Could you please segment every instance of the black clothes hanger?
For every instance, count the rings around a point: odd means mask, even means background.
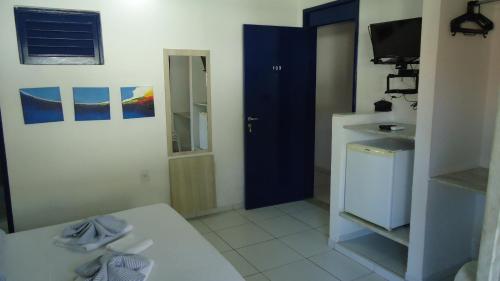
[[[462,33],[466,35],[473,35],[482,34],[486,39],[488,32],[494,29],[494,23],[480,12],[480,5],[484,3],[495,2],[493,1],[469,1],[467,5],[467,13],[452,20],[450,25],[451,27],[451,32],[454,37],[458,33]],[[463,24],[469,22],[477,24],[478,28],[468,28],[462,27]],[[476,7],[479,7],[478,12],[476,12]]]

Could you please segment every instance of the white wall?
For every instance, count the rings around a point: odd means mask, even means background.
[[[386,78],[388,74],[395,72],[394,66],[376,65],[370,61],[373,57],[373,50],[372,45],[368,31],[368,26],[373,23],[419,17],[422,16],[422,0],[360,0],[360,7],[358,54],[357,100],[357,112],[373,112],[374,108],[373,103],[383,98],[389,98],[384,94],[386,90]],[[406,102],[403,98],[392,100],[396,120],[405,123],[416,123],[416,111],[410,109],[410,103]],[[411,100],[416,100],[417,96],[412,95],[407,97]]]
[[[374,23],[395,20],[418,17],[422,16],[422,0],[360,0],[359,29],[357,83],[357,112],[362,113],[374,112],[374,107],[373,103],[387,96],[384,94],[386,89],[386,79],[387,75],[394,72],[394,66],[375,65],[370,61],[373,57],[372,44],[369,36],[368,29],[369,24]],[[401,98],[393,101],[393,110],[398,121],[412,123],[416,123],[416,111],[410,109],[410,104]],[[301,0],[300,5],[303,9],[330,2],[322,0]],[[416,100],[417,96],[409,96],[409,99]],[[303,12],[299,12],[298,18],[301,19]]]
[[[496,99],[495,94],[488,90],[488,85],[498,85],[498,76],[492,75],[490,64],[495,44],[497,30],[487,39],[480,37],[470,37],[459,34],[455,37],[451,36],[449,30],[450,20],[464,13],[467,1],[445,0],[424,0],[422,46],[421,81],[422,88],[419,94],[419,110],[417,124],[416,151],[412,203],[412,224],[410,240],[409,266],[407,276],[407,280],[419,280],[437,277],[449,270],[453,270],[462,256],[448,252],[454,259],[443,260],[439,255],[453,250],[449,245],[454,239],[447,239],[445,243],[439,243],[444,235],[457,239],[462,239],[455,236],[459,225],[453,224],[453,219],[439,221],[437,214],[448,212],[454,208],[457,215],[462,211],[460,204],[452,204],[454,196],[450,190],[447,198],[439,194],[429,183],[429,178],[439,174],[475,167],[488,162],[487,151],[491,151],[491,140],[487,137],[491,134],[493,119],[496,114],[496,104],[488,102]],[[476,200],[474,210],[481,212],[482,200]],[[470,216],[477,218],[482,217],[472,209]],[[496,7],[489,5],[482,8],[483,12]],[[439,235],[434,232],[438,227],[442,227]],[[447,249],[437,248],[436,244]]]
[[[439,50],[437,63],[436,92],[434,99],[434,114],[432,122],[431,172],[431,176],[448,172],[475,167],[481,163],[481,153],[486,96],[489,74],[490,49],[493,38],[484,39],[480,36],[475,37],[459,35],[452,37],[449,33],[449,21],[455,17],[464,13],[465,1],[443,0],[442,21],[439,30],[441,37],[439,41]]]
[[[491,164],[486,207],[485,218],[482,235],[477,280],[480,281],[496,281],[500,279],[500,174],[497,172],[500,168],[500,112],[498,112],[494,135],[494,146],[492,150],[492,159]],[[496,105],[500,106],[500,102]]]
[[[3,90],[0,94],[15,220],[18,230],[56,223],[85,216],[159,202],[169,202],[162,48],[191,49],[207,49],[211,51],[212,67],[213,138],[216,166],[217,200],[219,207],[243,202],[243,124],[242,23],[248,23],[293,26],[297,24],[297,2],[286,0],[190,0],[141,0],[77,1],[5,0],[0,2],[0,34],[2,34],[0,64],[0,84]],[[19,64],[13,9],[14,5],[36,6],[101,11],[105,66],[32,66]],[[25,126],[23,120],[18,89],[24,87],[39,87],[44,86],[61,86],[65,122]],[[112,120],[95,122],[74,122],[71,86],[109,86],[111,93],[111,110]],[[156,116],[151,119],[122,120],[119,86],[150,85],[154,87]],[[141,181],[142,173],[150,175]]]
[[[485,217],[481,242],[481,246],[477,279],[479,281],[489,281],[500,280],[500,180],[498,171],[500,164],[500,111],[498,111],[500,104],[498,97],[500,93],[500,54],[498,51],[500,48],[500,33],[498,31],[491,35],[493,42],[490,51],[490,64],[488,88],[488,95],[486,99],[485,121],[483,129],[483,136],[482,165],[484,166],[491,163]],[[498,3],[486,10],[482,11],[496,23],[500,22],[500,6]]]
[[[337,0],[299,0],[299,9],[300,7],[299,13],[302,17],[302,10],[305,9],[321,5],[327,3],[332,2]]]
[[[491,159],[496,113],[497,113],[498,97],[500,93],[500,73],[500,51],[500,32],[496,30],[489,35],[491,41],[489,51],[489,63],[487,91],[484,114],[484,123],[482,137],[482,147],[480,164],[485,167],[489,166]],[[482,12],[493,21],[496,23],[500,22],[500,5],[498,3],[485,6]]]
[[[331,118],[334,113],[349,113],[352,109],[353,67],[354,49],[354,36],[355,28],[354,23],[349,22],[340,24],[330,25],[318,28],[317,39],[316,104],[315,139],[315,166],[328,171],[330,168],[331,146]]]

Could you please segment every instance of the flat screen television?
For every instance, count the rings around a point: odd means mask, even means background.
[[[409,19],[372,24],[369,26],[369,30],[374,52],[374,58],[372,61],[377,64],[414,64],[418,63],[420,56],[421,30],[422,26],[422,18],[412,18],[414,19]]]

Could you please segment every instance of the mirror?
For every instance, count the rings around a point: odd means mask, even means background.
[[[177,50],[166,50],[165,57],[165,79],[167,98],[167,115],[169,118],[168,128],[169,150],[169,155],[180,154],[187,154],[195,152],[211,152],[210,89],[210,77],[209,73],[210,65],[209,51]]]

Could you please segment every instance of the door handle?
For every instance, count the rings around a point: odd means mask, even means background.
[[[259,121],[259,118],[253,117],[248,117],[247,120],[249,122],[255,121]]]

